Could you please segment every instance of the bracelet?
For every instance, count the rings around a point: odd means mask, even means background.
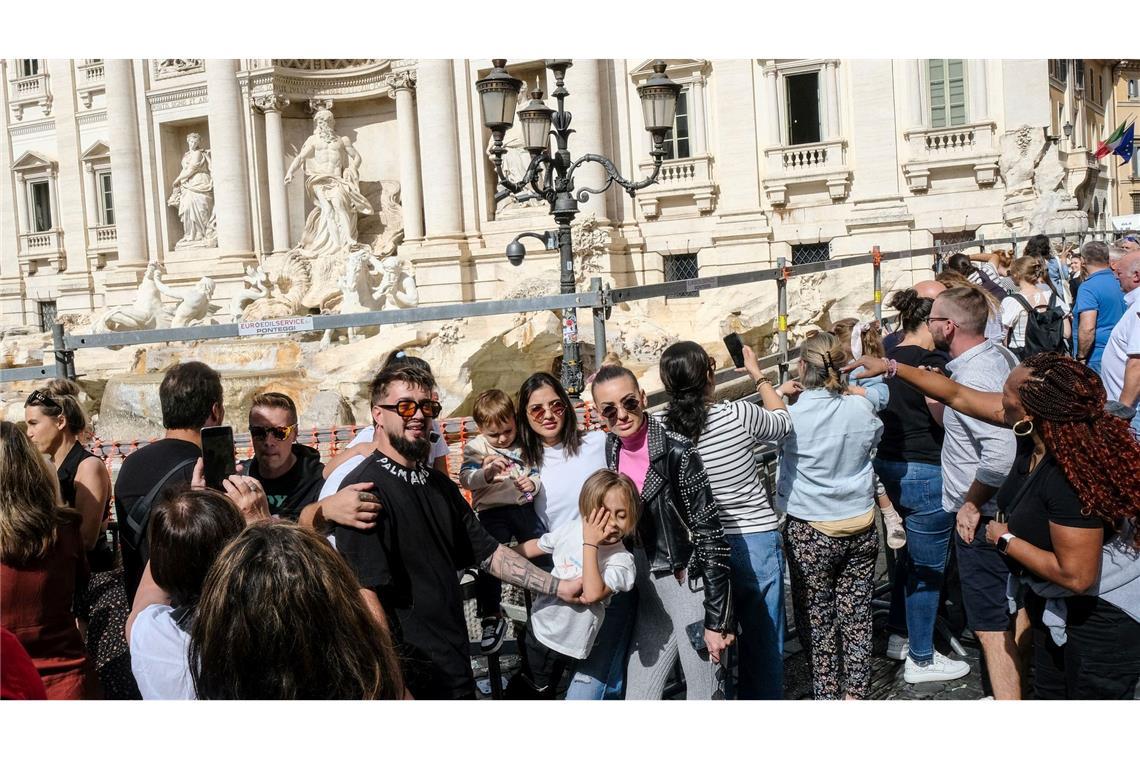
[[[598,549],[599,547],[595,544],[588,543],[584,542],[583,547],[589,546]]]
[[[765,384],[772,385],[772,381],[765,375],[761,375],[763,376],[755,381],[757,389],[759,390],[760,386]]]
[[[898,362],[894,359],[887,360],[887,370],[884,376],[889,379],[895,377],[897,373]]]

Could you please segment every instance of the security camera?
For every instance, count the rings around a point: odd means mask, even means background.
[[[517,238],[506,247],[506,256],[508,260],[512,265],[519,266],[523,263],[526,253],[525,247]]]

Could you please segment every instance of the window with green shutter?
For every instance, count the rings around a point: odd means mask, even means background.
[[[967,122],[966,99],[965,64],[964,59],[933,59],[928,61],[928,75],[931,127],[935,128],[961,125]]]

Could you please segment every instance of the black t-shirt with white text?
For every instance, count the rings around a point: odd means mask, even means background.
[[[500,544],[484,529],[454,483],[443,473],[418,463],[413,469],[402,466],[376,452],[345,478],[340,487],[370,481],[382,505],[375,528],[365,531],[339,526],[335,530],[336,547],[355,572],[361,587],[376,590],[397,644],[406,685],[416,699],[445,699],[471,697],[474,687],[469,654],[469,641],[457,572],[479,564],[491,556]]]
[[[303,475],[303,462],[298,460],[287,472],[276,478],[259,477],[258,479],[266,494],[270,513],[275,516],[281,514],[283,506],[288,497],[294,493],[301,482]]]

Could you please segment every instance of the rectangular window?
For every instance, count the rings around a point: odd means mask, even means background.
[[[101,225],[115,225],[111,171],[100,172],[96,175],[99,195],[99,216]]]
[[[668,132],[663,145],[667,159],[689,158],[691,154],[688,100],[689,90],[686,86],[678,95],[673,129]]]
[[[815,263],[830,260],[830,241],[823,242],[804,244],[794,244],[791,246],[792,250],[792,266]]]
[[[1134,79],[1129,79],[1127,85],[1127,95],[1128,99],[1135,99],[1140,98],[1140,89],[1138,89],[1138,80]]]
[[[666,256],[664,260],[664,275],[667,282],[698,278],[699,274],[699,268],[696,253],[692,254],[681,254]],[[700,294],[696,291],[687,293],[669,296],[669,298],[683,298],[696,297]]]
[[[30,188],[32,211],[32,232],[44,232],[52,229],[53,223],[51,211],[50,186],[48,181],[30,182]]]
[[[57,314],[56,303],[53,299],[53,301],[37,301],[40,326],[42,332],[49,332],[55,323]]]
[[[39,74],[39,59],[19,59],[19,76],[24,77],[34,76]]]
[[[792,145],[821,142],[821,135],[819,85],[819,72],[804,73],[785,77],[786,86],[788,125],[788,144]]]
[[[1049,59],[1049,75],[1062,83],[1066,83],[1068,68],[1068,59]]]
[[[1075,77],[1074,85],[1076,90],[1083,91],[1085,86],[1083,59],[1075,59],[1073,62],[1073,66]]]
[[[931,128],[938,128],[965,124],[967,120],[966,102],[965,61],[961,59],[930,59],[928,63],[928,76]]]
[[[1132,200],[1132,210],[1133,214],[1140,214],[1140,194],[1134,194],[1131,196]]]

